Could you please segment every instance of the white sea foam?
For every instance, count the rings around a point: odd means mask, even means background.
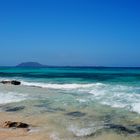
[[[44,83],[28,82],[22,81],[22,85],[31,86],[33,86],[45,88],[52,89],[67,90],[72,91],[83,94],[87,94],[86,93],[90,95],[90,97],[88,96],[83,99],[83,98],[78,97],[76,100],[80,102],[85,102],[90,100],[91,101],[95,101],[101,104],[107,105],[116,108],[123,108],[140,113],[140,108],[139,110],[140,104],[139,105],[140,99],[140,88],[126,85],[116,85],[99,83],[81,84],[76,83],[70,84],[58,84],[48,83]]]
[[[52,140],[61,140],[59,138],[59,134],[55,132],[51,134],[50,137]]]
[[[57,84],[43,83],[29,82],[22,81],[22,85],[31,86],[40,87],[44,88],[57,89],[63,89],[67,90],[72,89],[77,89],[90,88],[104,85],[100,83],[90,84]]]
[[[140,103],[135,103],[131,106],[133,107],[133,111],[140,113]]]
[[[10,92],[6,93],[0,92],[0,104],[12,103],[13,102],[18,102],[26,99],[26,95],[21,94],[13,92]]]
[[[78,101],[81,103],[83,103],[87,101],[84,99],[75,99]]]
[[[139,91],[140,91],[138,87],[137,88],[129,86],[115,85],[107,85],[102,88],[99,88],[93,89],[90,91],[88,92],[94,95],[92,99],[95,100],[100,103],[106,105],[116,108],[123,108],[140,113],[140,96]],[[139,90],[136,90],[137,89]]]
[[[80,137],[89,136],[93,134],[98,130],[102,128],[101,126],[97,127],[96,125],[96,127],[92,127],[80,128],[74,125],[72,125],[67,129],[75,135],[75,136]]]

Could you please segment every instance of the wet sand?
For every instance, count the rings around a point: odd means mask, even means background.
[[[93,137],[85,137],[87,138],[77,137],[69,138],[69,136],[66,138],[68,139],[64,138],[65,139],[58,138],[55,136],[51,136],[51,130],[49,133],[49,128],[47,132],[47,129],[44,129],[43,131],[43,124],[47,122],[47,117],[44,117],[44,115],[34,116],[24,116],[19,113],[8,113],[0,112],[0,127],[1,125],[0,132],[0,140],[59,140],[57,139],[63,140],[84,140],[82,139],[91,140],[140,140],[140,137],[138,136],[122,135],[112,132],[106,133],[102,133],[97,135]],[[2,125],[6,120],[11,121],[17,121],[26,123],[30,125],[31,125],[30,131],[28,131],[25,129],[20,128],[16,129],[3,128]],[[50,126],[51,128],[50,120],[48,123],[48,127]],[[42,126],[42,130],[38,130],[38,128],[41,128]]]
[[[39,122],[34,118],[28,117],[28,119],[23,117],[23,116],[17,114],[7,113],[0,112],[0,140],[50,140],[49,136],[45,133],[37,131],[36,128],[36,127]],[[6,121],[15,121],[27,123],[30,125],[31,125],[30,131],[27,131],[27,129],[17,128],[18,129],[7,128],[3,128],[3,123]]]

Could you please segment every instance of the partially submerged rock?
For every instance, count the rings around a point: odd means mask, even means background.
[[[28,124],[20,122],[18,122],[6,121],[5,123],[4,121],[3,127],[6,128],[28,128],[30,126]]]
[[[82,117],[86,115],[86,113],[78,112],[80,111],[74,111],[76,112],[72,112],[66,113],[66,115],[76,117]]]
[[[1,81],[0,83],[5,84],[20,85],[22,83],[19,81],[13,80],[9,81],[7,80],[3,80],[5,81]]]
[[[116,132],[121,133],[134,134],[138,132],[132,128],[127,127],[122,125],[116,124],[107,124],[106,127],[107,125],[108,129],[118,131]]]
[[[5,84],[11,84],[11,81],[1,81],[0,83]]]
[[[12,82],[11,80],[11,84],[16,85],[20,85],[21,83],[22,82],[18,81],[13,80]]]
[[[14,112],[23,110],[25,107],[23,106],[20,106],[16,107],[6,107],[5,110],[7,112]]]

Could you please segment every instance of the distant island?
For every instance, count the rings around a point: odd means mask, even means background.
[[[28,68],[32,67],[37,68],[42,68],[40,67],[44,68],[42,67],[46,68],[44,67],[53,68],[62,68],[60,67],[65,68],[130,68],[128,69],[132,68],[130,69],[137,68],[139,69],[140,67],[117,67],[103,66],[64,66],[50,65],[44,65],[40,63],[36,62],[23,62],[15,66],[12,67],[28,67],[26,68],[30,67]],[[2,67],[4,66],[0,66],[1,67]]]
[[[46,67],[46,65],[43,65],[37,62],[24,62],[19,64],[15,67]]]
[[[99,67],[103,68],[101,67],[103,66],[62,66],[48,65],[44,65],[37,62],[23,62],[15,66],[18,67],[49,67],[54,68],[52,67],[56,67],[60,68],[58,67],[72,68],[89,68],[96,67],[94,68]]]

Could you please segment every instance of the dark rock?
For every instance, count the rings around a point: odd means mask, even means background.
[[[67,115],[75,117],[82,117],[86,115],[86,113],[78,112],[80,111],[76,111],[74,112],[70,112],[65,114]]]
[[[21,83],[22,82],[18,81],[13,80],[12,82],[11,80],[11,84],[16,85],[20,85]]]
[[[136,132],[136,131],[128,128],[124,126],[116,124],[107,124],[109,130],[110,128],[112,131],[112,129],[117,131],[118,132],[122,133],[135,134]]]
[[[11,84],[11,81],[1,81],[0,83],[5,84]]]
[[[22,106],[19,106],[21,107],[7,107],[5,110],[5,111],[10,112],[14,112],[22,110],[26,107]]]
[[[30,126],[28,124],[20,122],[16,122],[6,121],[5,123],[4,121],[3,127],[6,128],[28,128]]]
[[[10,81],[1,81],[0,83],[5,84],[20,85],[22,83],[20,81],[12,80]]]

